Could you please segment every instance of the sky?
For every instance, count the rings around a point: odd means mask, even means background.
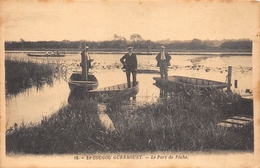
[[[113,1],[106,0],[100,1],[78,1],[74,0],[61,1],[41,0],[37,1],[31,0],[26,0],[22,1],[16,0],[2,1],[4,13],[5,41],[20,41],[20,39],[27,41],[46,41],[53,40],[57,41],[66,40],[74,41],[77,40],[96,41],[113,40],[115,34],[124,37],[129,41],[132,34],[139,34],[145,40],[150,40],[154,41],[161,40],[191,40],[195,38],[203,40],[243,39],[252,39],[257,35],[259,15],[258,9],[259,5],[258,2],[240,1],[227,2],[211,1],[194,1],[190,0],[182,1]]]

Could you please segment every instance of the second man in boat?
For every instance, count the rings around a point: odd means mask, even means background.
[[[131,86],[130,76],[132,72],[133,82],[132,88],[134,86],[136,85],[137,68],[137,59],[136,54],[133,53],[133,47],[129,47],[127,48],[128,52],[128,53],[125,54],[120,60],[123,65],[123,69],[126,69],[126,73],[128,88],[130,88]]]

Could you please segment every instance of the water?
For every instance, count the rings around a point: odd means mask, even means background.
[[[238,86],[240,90],[252,89],[252,56],[220,56],[220,54],[215,55],[172,55],[172,59],[171,62],[172,68],[169,69],[169,75],[178,75],[202,78],[225,82],[227,74],[226,70],[228,66],[233,66],[232,81],[238,80]],[[14,125],[14,123],[20,124],[22,122],[28,123],[32,122],[35,123],[40,121],[42,117],[50,115],[59,109],[63,105],[67,104],[67,100],[69,95],[69,89],[66,78],[54,81],[53,87],[45,85],[42,90],[38,91],[34,86],[25,92],[14,97],[6,100],[6,129]],[[94,68],[90,70],[95,75],[99,82],[99,88],[126,82],[126,76],[121,68],[122,66],[119,60],[122,56],[122,54],[91,54],[91,56],[94,60],[92,64]],[[7,54],[6,57],[11,57],[15,59],[33,60],[43,62],[59,62],[68,73],[67,78],[74,71],[81,70],[79,65],[80,61],[80,54],[67,55],[63,58],[44,58],[30,57],[26,56],[26,53]],[[145,103],[157,100],[161,91],[153,85],[154,82],[153,77],[159,76],[159,73],[155,74],[137,74],[137,79],[139,82],[139,91],[136,100],[142,103]],[[156,66],[155,55],[149,56],[141,55],[143,56],[137,56],[138,62],[138,68],[147,69],[159,70]]]
[[[23,120],[25,122],[23,123],[28,123],[32,122],[33,123],[38,122],[43,118],[41,117],[49,115],[52,113],[58,110],[62,104],[66,104],[67,103],[67,99],[69,94],[68,85],[64,80],[59,80],[61,81],[56,80],[55,82],[54,80],[54,87],[52,87],[45,85],[42,90],[38,91],[36,87],[33,87],[29,89],[25,92],[15,97],[6,99],[6,128],[10,128],[9,127],[14,125],[14,123],[20,124]]]

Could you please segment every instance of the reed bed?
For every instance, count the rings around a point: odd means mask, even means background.
[[[207,95],[195,89],[191,89],[173,96],[169,99],[153,104],[148,104],[135,110],[134,112],[124,111],[117,114],[111,112],[111,118],[114,122],[115,126],[124,138],[123,143],[118,144],[131,151],[142,151],[146,152],[155,151],[197,151],[220,150],[253,150],[253,124],[240,129],[229,129],[217,126],[218,123],[238,112],[235,107],[237,107],[241,100],[238,95],[229,94],[215,90],[210,91]]]
[[[6,58],[5,61],[5,79],[6,91],[6,95],[14,95],[24,91],[32,86],[42,87],[42,85],[46,83],[50,85],[54,84],[53,83],[53,76],[55,73],[59,73],[60,69],[60,66],[58,62],[54,63],[50,62],[40,62],[28,60],[28,61],[21,59],[17,60],[19,59]]]
[[[253,131],[253,124],[240,128],[226,128],[217,126],[218,123],[237,112],[236,106],[242,102],[238,95],[212,90],[205,93],[195,89],[186,89],[186,90],[159,100],[155,103],[149,103],[141,105],[129,105],[123,100],[113,100],[107,103],[107,113],[113,122],[116,130],[112,132],[105,130],[98,118],[98,110],[97,106],[99,102],[97,100],[79,101],[73,102],[69,105],[63,105],[59,111],[48,117],[44,117],[40,124],[30,125],[23,125],[7,130],[6,135],[6,149],[7,153],[39,153],[43,154],[64,153],[83,153],[114,152],[143,152],[166,151],[205,151],[224,150],[253,151],[254,138]]]

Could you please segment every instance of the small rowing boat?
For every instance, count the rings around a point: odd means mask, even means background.
[[[82,73],[79,71],[75,72],[74,72],[71,74],[69,82],[68,82],[70,90],[72,93],[76,88],[80,89],[84,89],[85,92],[89,92],[87,91],[95,89],[97,88],[99,84],[98,81],[95,76],[91,73],[88,74],[88,81],[86,81],[82,80]]]
[[[153,53],[147,52],[138,52],[134,54],[138,55],[153,55]],[[155,54],[154,53],[154,55],[155,55]]]
[[[74,101],[80,100],[84,100],[90,98],[97,99],[103,101],[107,101],[113,99],[122,99],[126,98],[135,97],[136,95],[139,91],[139,83],[137,82],[138,83],[134,86],[130,88],[129,89],[127,83],[120,84],[106,87],[92,90],[85,91],[87,90],[81,87],[77,87],[73,90],[71,90],[68,98],[68,102],[70,103]]]
[[[98,89],[92,90],[91,89],[88,93],[90,97],[98,98],[99,97],[104,97],[106,99],[116,98],[133,97],[139,92],[139,82],[137,82],[135,86],[128,88],[128,87],[127,83],[120,84],[106,87]]]
[[[158,74],[161,72],[159,70],[147,69],[137,69],[137,73],[140,74]],[[127,70],[124,69],[123,71],[125,72]]]
[[[53,54],[49,54],[43,53],[45,54],[41,53],[27,53],[28,56],[39,57],[63,57],[66,55],[64,54],[55,54],[57,53]]]
[[[169,75],[168,80],[162,79],[160,77],[156,77],[152,78],[157,82],[153,84],[161,89],[171,92],[177,91],[175,90],[178,89],[185,87],[194,87],[198,88],[207,89],[213,88],[220,89],[226,88],[228,85],[227,83],[216,81],[205,79],[189,77],[181,76],[170,76]]]

